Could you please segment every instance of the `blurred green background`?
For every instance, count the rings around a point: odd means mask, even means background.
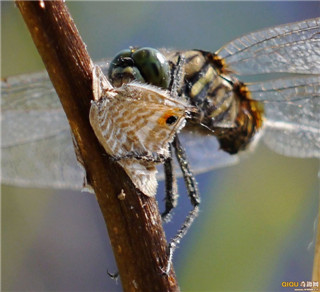
[[[314,245],[314,222],[317,216],[319,188],[318,180],[319,162],[314,159],[299,159],[283,157],[272,152],[260,144],[257,150],[237,165],[197,176],[202,197],[201,213],[175,254],[174,263],[182,291],[293,291],[280,285],[284,281],[306,281],[311,279]],[[95,196],[86,193],[40,189],[26,189],[2,186],[2,291],[121,291],[121,286],[107,276],[107,271],[117,271],[104,224]],[[131,45],[185,49],[197,48],[212,51],[219,49],[222,45],[241,35],[266,27],[320,16],[320,2],[132,2],[66,2],[91,56],[95,60],[115,55],[118,51]],[[2,76],[38,71],[44,68],[20,15],[13,2],[1,2],[1,64]],[[173,236],[190,208],[183,184],[180,180],[180,201],[172,221],[164,227],[169,238]],[[157,195],[161,209],[164,195],[164,188],[161,182]]]

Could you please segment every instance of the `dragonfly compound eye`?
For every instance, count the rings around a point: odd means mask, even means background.
[[[110,63],[108,70],[108,78],[112,84],[112,85],[116,87],[120,87],[124,83],[128,83],[134,80],[145,83],[146,82],[141,75],[139,69],[135,65],[132,56],[133,51],[131,49],[127,49],[121,51],[114,57]]]
[[[142,76],[143,76],[147,83],[166,89],[169,87],[170,79],[170,68],[168,62],[164,56],[157,50],[153,48],[145,47],[136,50],[133,54],[132,57],[136,65],[139,69]]]
[[[166,89],[169,87],[170,79],[170,69],[167,59],[157,50],[152,48],[145,47],[141,48],[133,48],[120,51],[113,59],[110,64],[108,72],[108,78],[114,86],[118,87],[125,83],[135,80],[143,83],[147,83]]]

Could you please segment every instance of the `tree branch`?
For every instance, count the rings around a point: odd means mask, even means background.
[[[149,198],[137,191],[123,169],[109,158],[95,136],[89,122],[89,111],[92,98],[92,69],[91,60],[74,23],[63,1],[17,1],[16,3],[28,27],[35,44],[42,58],[52,82],[58,94],[66,114],[86,170],[88,179],[92,185],[105,220],[118,267],[124,291],[179,291],[173,269],[168,276],[161,275],[161,269],[167,266],[166,242],[161,220],[155,198]],[[123,194],[123,190],[125,194],[124,200],[119,194]]]

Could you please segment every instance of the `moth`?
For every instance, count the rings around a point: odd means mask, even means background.
[[[134,82],[127,83],[118,88],[114,88],[103,73],[99,66],[94,66],[93,71],[93,91],[94,99],[91,104],[89,117],[91,125],[99,141],[107,153],[117,161],[124,169],[136,187],[146,196],[154,196],[157,190],[156,165],[165,161],[170,155],[168,147],[173,140],[175,135],[183,128],[186,122],[186,118],[192,108],[182,99],[172,97],[170,92],[159,88],[155,86]]]

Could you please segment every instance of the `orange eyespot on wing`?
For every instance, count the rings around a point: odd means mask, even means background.
[[[180,109],[176,108],[178,109],[171,109],[166,111],[158,120],[158,125],[163,126],[168,125],[172,125],[183,115]]]

